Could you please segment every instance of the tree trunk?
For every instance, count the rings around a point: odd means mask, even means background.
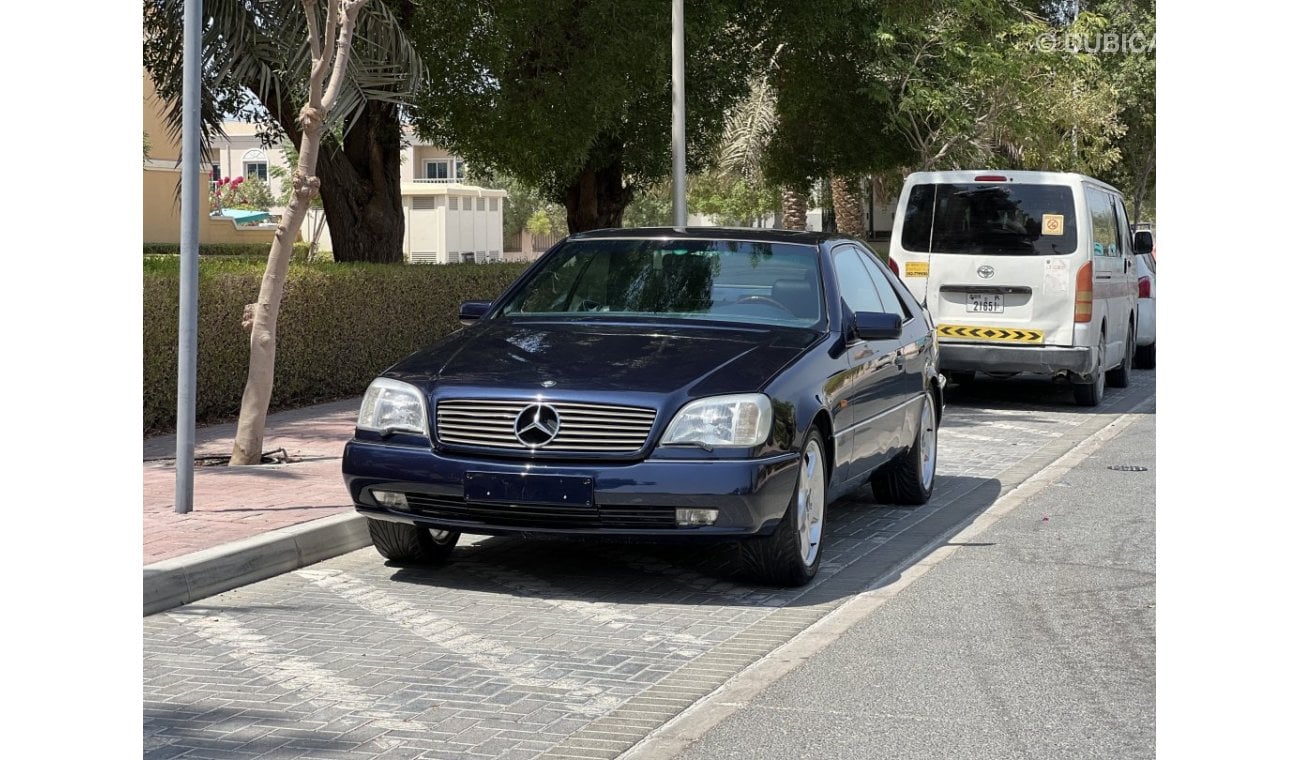
[[[401,125],[397,107],[390,103],[367,101],[362,114],[346,133],[342,147],[332,141],[322,146],[316,170],[321,183],[320,199],[330,231],[335,261],[390,263],[403,262],[404,221],[400,180],[401,150]],[[284,129],[285,135],[294,145],[301,145],[303,134],[297,119],[299,106],[282,93],[280,97],[266,97],[263,102],[274,120]],[[402,23],[409,24],[414,14],[414,3],[409,0],[386,3]],[[258,82],[246,82],[245,86],[256,93],[261,89]]]
[[[782,228],[793,230],[807,230],[807,196],[799,191],[788,187],[782,189]]]
[[[1151,173],[1155,168],[1155,151],[1153,147],[1148,153],[1139,171],[1134,173],[1133,216],[1132,222],[1143,221],[1142,210],[1145,201]]]
[[[245,310],[251,318],[249,368],[230,461],[231,465],[260,464],[265,424],[273,388],[278,318],[287,270],[295,240],[312,201],[319,193],[320,179],[315,175],[326,117],[334,103],[346,72],[356,18],[365,0],[326,0],[324,42],[319,31],[315,0],[302,0],[307,15],[313,62],[307,103],[300,111],[299,120],[301,139],[298,164],[293,174],[293,194],[273,240],[257,302]],[[331,72],[326,50],[335,60]],[[335,41],[335,28],[339,23],[341,28]],[[328,89],[324,85],[327,73],[329,77]]]
[[[821,232],[838,232],[838,223],[836,217],[836,208],[834,202],[827,203],[823,200],[821,206]],[[819,196],[823,199],[829,199],[832,198],[832,180],[828,178],[821,181],[819,189]]]
[[[866,238],[864,208],[857,178],[852,179],[841,176],[833,176],[831,182],[831,194],[837,222],[837,231],[843,234],[854,236],[862,239]]]
[[[633,189],[624,185],[621,160],[615,159],[602,167],[593,167],[590,160],[565,190],[563,202],[566,208],[566,219],[569,234],[590,230],[621,227],[624,210],[633,198]]]
[[[341,262],[399,263],[403,261],[404,219],[400,181],[401,149],[401,134],[396,105],[371,100],[365,106],[363,115],[350,129],[341,145],[331,142],[322,147],[317,172],[321,179],[321,200],[329,226],[334,260]]]

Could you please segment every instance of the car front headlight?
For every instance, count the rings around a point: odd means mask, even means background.
[[[709,446],[756,446],[766,441],[771,429],[773,415],[771,401],[764,394],[738,394],[700,399],[689,403],[679,411],[668,427],[663,440],[663,444],[693,444]]]
[[[387,378],[378,378],[371,383],[363,399],[358,417],[357,428],[388,434],[395,432],[409,432],[429,436],[428,417],[423,393],[414,385]]]

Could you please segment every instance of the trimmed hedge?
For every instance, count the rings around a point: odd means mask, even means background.
[[[374,265],[368,264],[292,263],[287,276],[278,324],[276,370],[271,405],[273,411],[361,394],[375,376],[401,358],[461,327],[456,314],[461,300],[494,299],[523,271],[527,264]],[[265,264],[236,259],[200,259],[196,418],[203,423],[237,416],[248,371],[249,335],[240,325],[245,305],[256,301]],[[179,260],[171,256],[144,259],[144,432],[149,433],[175,428],[179,294]]]
[[[216,256],[237,257],[266,260],[270,251],[270,242],[259,243],[211,243],[198,245],[200,257]],[[143,243],[143,252],[144,256],[180,256],[180,243]],[[310,249],[309,243],[298,242],[293,245],[292,259],[296,261],[305,261]]]

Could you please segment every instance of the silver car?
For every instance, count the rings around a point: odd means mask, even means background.
[[[1135,250],[1140,251],[1145,249],[1150,251],[1134,256],[1138,282],[1136,348],[1134,359],[1134,367],[1141,369],[1154,369],[1156,364],[1156,261],[1152,233],[1148,230],[1139,229],[1135,234]],[[1149,242],[1141,240],[1145,236]]]

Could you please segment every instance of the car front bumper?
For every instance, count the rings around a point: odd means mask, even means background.
[[[1055,374],[1059,372],[1070,372],[1081,375],[1091,371],[1096,365],[1095,350],[1084,347],[1031,346],[1014,346],[939,342],[939,368],[944,371],[1026,372]]]
[[[736,538],[772,532],[785,512],[797,483],[797,452],[754,460],[677,460],[652,458],[636,462],[559,463],[466,457],[439,452],[426,447],[387,444],[353,440],[346,445],[341,469],[356,510],[368,517],[401,522],[437,529],[489,535],[515,534],[661,538]],[[552,504],[473,501],[466,498],[467,473],[482,473],[474,477],[517,476],[566,478],[568,483],[590,481],[590,504]],[[678,527],[676,519],[677,508],[717,509],[717,520],[710,526]],[[404,493],[407,507],[381,506],[372,494],[374,490]]]

